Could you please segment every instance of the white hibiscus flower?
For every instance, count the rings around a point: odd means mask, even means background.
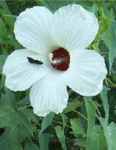
[[[68,5],[57,10],[54,14],[44,7],[39,6],[27,9],[18,16],[16,21],[14,30],[16,38],[25,48],[24,49],[16,50],[10,55],[8,57],[4,66],[3,71],[6,77],[6,86],[10,89],[14,91],[21,91],[26,90],[30,88],[30,100],[33,107],[35,113],[40,116],[44,116],[50,112],[58,113],[63,111],[63,110],[67,105],[68,98],[67,87],[68,86],[73,90],[78,93],[84,96],[93,96],[98,94],[102,90],[103,86],[103,80],[105,79],[107,72],[104,60],[102,56],[95,52],[90,50],[86,49],[89,45],[94,39],[99,27],[98,22],[95,16],[90,12],[89,12],[79,5]]]

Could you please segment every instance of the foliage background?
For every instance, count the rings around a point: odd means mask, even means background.
[[[116,136],[116,70],[116,0],[5,0],[0,0],[0,150],[116,150],[116,142],[115,144]],[[99,20],[100,28],[99,32],[94,42],[89,46],[94,49],[95,49],[104,56],[106,61],[107,67],[109,73],[104,83],[104,89],[101,94],[95,97],[84,97],[80,96],[69,90],[70,97],[68,106],[62,114],[56,115],[52,113],[48,114],[44,119],[33,114],[33,112],[29,102],[28,91],[24,92],[19,92],[15,93],[7,89],[4,85],[5,78],[2,74],[2,68],[6,58],[12,51],[16,49],[21,47],[15,39],[13,31],[14,25],[15,20],[17,15],[27,7],[31,7],[35,5],[43,5],[47,7],[54,12],[56,9],[70,3],[75,3],[80,4],[87,9],[95,13]]]

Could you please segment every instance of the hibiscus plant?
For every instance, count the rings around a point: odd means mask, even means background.
[[[116,136],[116,100],[116,95],[116,1],[96,0],[23,0],[2,0],[0,3],[0,150],[116,150],[116,146],[115,142]]]

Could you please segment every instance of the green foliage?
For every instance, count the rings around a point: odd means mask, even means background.
[[[90,132],[88,133],[87,146],[87,150],[106,150],[107,148],[105,139],[103,131],[100,126],[96,126],[96,125],[92,127]]]
[[[41,133],[49,127],[52,123],[54,115],[54,113],[49,113],[43,120],[40,132]]]
[[[36,144],[30,143],[26,143],[25,148],[24,146],[24,150],[39,150],[39,148]]]
[[[108,47],[109,51],[109,57],[110,71],[114,60],[115,57],[116,59],[116,40],[115,42],[116,36],[116,21],[113,20],[110,27],[109,28],[106,32],[105,31],[102,38],[107,47]]]
[[[50,135],[46,133],[41,133],[43,134],[40,134],[39,138],[40,150],[48,150],[49,143],[50,139]]]
[[[65,137],[63,128],[59,126],[56,126],[55,128],[57,136],[62,146],[62,148],[63,150],[67,150],[65,142]]]
[[[41,2],[41,4],[42,4],[47,7],[53,12],[57,10],[59,8],[66,5],[71,4],[75,4],[75,3],[83,5],[86,7],[90,5],[91,5],[91,1],[89,2],[88,0],[88,2],[85,0],[82,1],[78,0],[55,0],[57,1],[53,0],[37,0]]]
[[[48,0],[0,0],[0,150],[69,150],[116,150],[115,138],[116,139],[116,74],[116,6],[116,2],[107,2],[104,0],[95,1],[91,0]],[[98,51],[104,56],[109,72],[106,79],[104,83],[104,90],[98,96],[94,97],[82,97],[69,90],[70,97],[69,102],[67,107],[62,114],[55,115],[54,113],[50,113],[44,118],[38,117],[34,114],[29,102],[28,92],[17,92],[15,93],[7,89],[4,85],[5,78],[2,73],[3,66],[5,61],[7,57],[13,50],[21,47],[17,42],[14,36],[13,30],[16,17],[20,12],[29,7],[36,5],[43,5],[49,8],[53,12],[60,7],[71,3],[75,3],[80,4],[90,11],[91,11],[98,17],[100,26],[99,32],[94,42],[89,47]]]
[[[108,148],[109,150],[113,150],[116,149],[115,138],[116,140],[116,124],[114,123],[112,123],[106,127],[104,127],[105,129],[104,130],[105,134],[104,132],[108,146]]]
[[[101,98],[103,106],[104,109],[106,122],[108,122],[109,116],[109,110],[108,97],[108,90],[104,88],[104,89],[101,94]]]
[[[84,133],[84,129],[82,128],[82,124],[80,119],[75,118],[70,120],[72,130],[75,136],[79,137],[80,136],[85,136]]]

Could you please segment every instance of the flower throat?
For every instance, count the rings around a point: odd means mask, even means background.
[[[51,66],[55,69],[61,71],[65,71],[69,68],[70,60],[70,56],[68,52],[68,51],[63,48],[59,48],[55,49],[52,53],[50,53],[49,57]],[[44,63],[38,60],[36,60],[30,57],[27,57],[29,63],[40,65],[41,65],[43,64]]]
[[[50,52],[50,60],[52,67],[56,69],[57,70],[61,71],[65,71],[69,68],[70,60],[70,56],[68,52],[68,51],[63,48],[59,48],[55,49],[51,54]]]

